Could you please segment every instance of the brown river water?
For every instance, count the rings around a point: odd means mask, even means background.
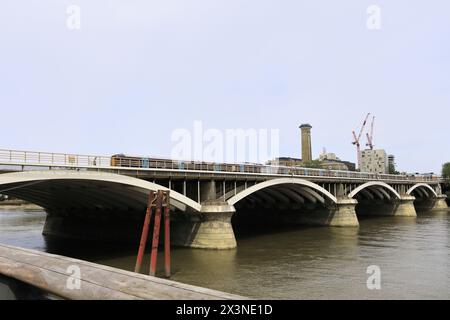
[[[242,295],[253,298],[272,299],[450,299],[450,215],[448,210],[422,214],[415,218],[378,217],[360,220],[360,228],[301,227],[293,229],[261,230],[252,234],[237,235],[238,249],[221,251],[178,248],[172,248],[172,280]],[[45,217],[45,211],[5,210],[0,208],[0,243],[34,249],[73,257],[128,270],[133,270],[136,257],[137,247],[123,246],[93,242],[67,240],[45,237],[41,234]],[[371,274],[367,274],[367,267],[377,265],[380,271],[380,289],[369,290],[366,283]],[[149,254],[146,254],[143,270],[148,270]],[[159,265],[159,275],[163,276],[163,266]],[[163,263],[163,255],[159,254],[159,262]]]

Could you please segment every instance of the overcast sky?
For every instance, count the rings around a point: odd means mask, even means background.
[[[231,128],[280,129],[280,155],[300,157],[299,125],[306,122],[312,124],[313,154],[317,157],[324,147],[346,160],[357,161],[351,132],[359,126],[368,111],[376,115],[375,145],[396,155],[399,170],[414,172],[440,172],[441,163],[450,160],[449,118],[450,114],[450,2],[446,0],[413,1],[409,0],[370,1],[266,0],[132,0],[124,1],[102,0],[69,1],[57,0],[2,0],[0,9],[0,148],[99,154],[119,153],[160,156],[171,156],[171,133],[180,128],[192,130],[195,120],[202,121],[204,128],[227,129]],[[367,8],[374,3],[381,9],[381,30],[367,29]],[[67,27],[67,7],[73,4],[81,8],[81,30],[72,30]]]

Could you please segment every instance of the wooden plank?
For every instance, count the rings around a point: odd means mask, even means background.
[[[148,276],[72,258],[21,248],[0,244],[0,274],[19,280],[55,295],[67,299],[97,300],[120,299],[177,300],[234,300],[245,299],[244,297],[164,279]],[[75,275],[69,269],[74,266],[80,270],[79,289],[71,289],[69,283],[79,278],[69,278]]]

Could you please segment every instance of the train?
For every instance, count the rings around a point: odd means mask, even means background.
[[[111,167],[145,168],[176,169],[183,170],[197,170],[235,172],[244,172],[263,173],[265,165],[254,163],[232,164],[197,161],[183,161],[169,159],[159,158],[141,157],[129,156],[122,154],[116,154],[111,157]]]
[[[410,175],[406,174],[396,175],[372,173],[365,173],[349,171],[309,168],[294,166],[293,167],[283,166],[266,165],[257,163],[244,163],[238,164],[218,163],[199,161],[190,161],[166,159],[162,158],[141,157],[129,156],[122,154],[116,154],[111,157],[111,167],[142,168],[200,171],[240,173],[284,175],[331,177],[355,178],[372,179],[385,179],[394,178],[397,180],[409,180],[413,179],[420,180],[424,179],[433,181],[439,178],[432,174],[422,174]]]

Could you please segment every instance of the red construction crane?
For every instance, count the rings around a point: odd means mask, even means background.
[[[361,159],[360,140],[364,130],[365,126],[370,115],[370,113],[368,113],[365,119],[361,128],[358,137],[355,132],[356,131],[352,131],[354,139],[355,140],[351,143],[354,145],[356,145],[357,149],[358,168],[359,169],[361,169]]]
[[[373,116],[371,125],[371,129],[370,134],[366,132],[367,140],[366,146],[370,146],[369,147],[372,151],[374,147],[373,141],[373,137],[374,127],[375,116]]]

